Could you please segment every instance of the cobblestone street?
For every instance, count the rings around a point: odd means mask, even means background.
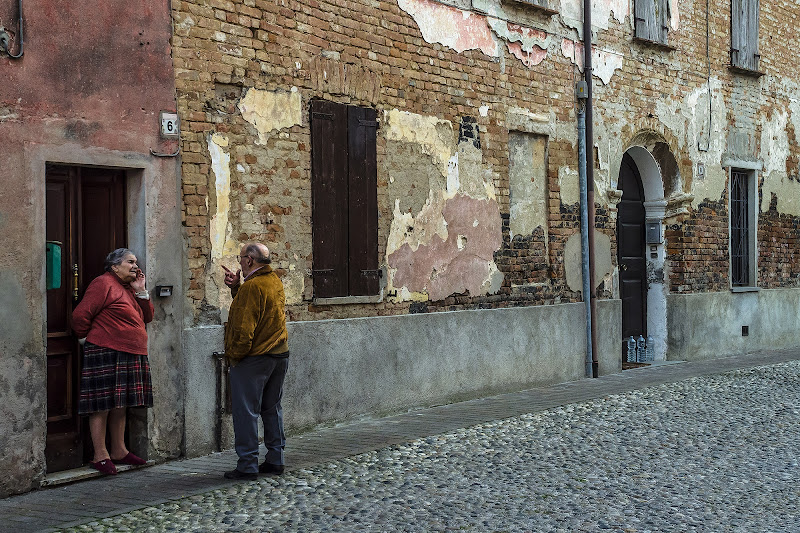
[[[447,430],[349,456],[293,467],[280,477],[261,476],[256,482],[223,482],[217,477],[234,462],[231,454],[218,454],[213,488],[172,498],[160,503],[144,504],[101,520],[84,520],[60,531],[194,531],[201,532],[246,531],[533,531],[610,531],[629,532],[708,531],[800,531],[798,443],[800,432],[800,361],[787,361],[719,373],[694,371],[698,376],[683,378],[675,372],[692,372],[707,363],[688,363],[627,372],[607,379],[604,389],[620,391],[573,403],[559,400],[559,391],[604,380],[586,380],[546,390],[555,406],[504,418],[499,407],[485,417],[495,419],[455,429],[445,407],[439,414],[440,426]],[[96,484],[98,507],[105,496],[99,489],[152,471],[165,465],[73,486]],[[486,411],[487,401],[458,403],[468,411]],[[643,380],[631,391],[622,385],[626,379]],[[508,395],[510,406],[523,397]],[[56,488],[37,492],[57,495]],[[2,503],[23,499],[28,495],[8,499]],[[386,418],[379,422],[389,432]],[[426,410],[418,415],[435,417]],[[302,436],[294,440],[303,447]]]

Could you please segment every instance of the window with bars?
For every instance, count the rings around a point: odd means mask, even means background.
[[[313,100],[310,111],[312,162],[312,240],[313,265],[312,273],[315,298],[326,298],[350,296],[373,296],[379,293],[379,274],[377,239],[377,174],[376,153],[377,115],[374,109],[347,105],[321,100]]]
[[[754,191],[755,187],[754,172],[743,170],[732,169],[730,177],[730,249],[731,271],[731,286],[736,287],[748,287],[755,286],[755,238]]]
[[[667,44],[670,18],[670,0],[634,0],[635,37],[643,40],[665,45]]]
[[[731,65],[734,67],[756,72],[759,68],[760,55],[758,50],[759,26],[759,0],[731,0]]]

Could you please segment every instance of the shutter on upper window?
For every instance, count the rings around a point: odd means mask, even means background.
[[[733,66],[755,71],[759,69],[758,37],[759,29],[759,0],[732,0],[731,9],[731,62]]]
[[[636,37],[649,41],[667,44],[667,37],[669,28],[670,14],[669,0],[635,0],[634,5],[635,33]]]
[[[348,249],[348,166],[347,143],[347,106],[315,99],[311,104],[312,182],[312,222],[313,284],[315,297],[325,297],[346,296],[348,291],[347,269]]]
[[[376,155],[377,115],[374,109],[355,107],[348,107],[349,204],[349,295],[376,295],[379,291],[377,239],[377,172]]]

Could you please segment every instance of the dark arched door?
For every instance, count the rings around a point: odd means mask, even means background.
[[[647,293],[645,247],[645,220],[644,197],[641,178],[636,164],[627,152],[623,157],[619,178],[619,183],[623,193],[622,198],[618,206],[617,232],[618,240],[618,258],[622,315],[623,355],[626,350],[625,340],[632,336],[636,338],[640,335],[647,337],[646,303]]]

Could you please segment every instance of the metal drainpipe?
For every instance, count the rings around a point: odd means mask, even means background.
[[[581,225],[581,245],[583,298],[585,306],[586,326],[586,377],[593,377],[593,355],[591,335],[591,325],[592,317],[590,296],[590,282],[588,220],[587,185],[586,173],[585,112],[586,104],[585,83],[579,83],[577,92],[578,102],[578,146]]]
[[[595,250],[594,236],[595,226],[593,139],[593,109],[592,86],[592,39],[591,16],[591,0],[584,0],[583,7],[584,67],[584,77],[586,84],[586,129],[585,136],[587,188],[589,256],[590,300],[591,311],[590,320],[590,331],[592,354],[592,377],[598,377],[597,341],[596,326],[596,307]]]

